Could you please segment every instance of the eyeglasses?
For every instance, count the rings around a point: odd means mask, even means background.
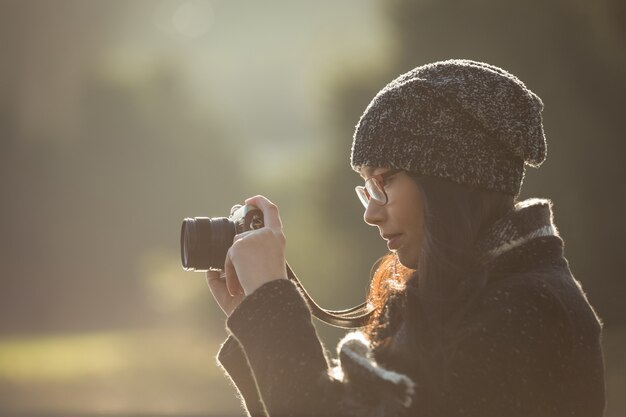
[[[378,205],[384,206],[388,201],[388,197],[384,188],[386,180],[392,176],[403,170],[397,169],[392,169],[381,174],[373,176],[367,179],[364,186],[357,186],[355,190],[362,204],[367,208],[370,200],[374,200]]]

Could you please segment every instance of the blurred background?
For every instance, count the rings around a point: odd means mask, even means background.
[[[571,268],[604,323],[608,398],[607,417],[624,416],[626,409],[626,308],[626,281],[623,277],[625,178],[623,118],[626,101],[626,6],[621,0],[434,1],[358,0],[296,2],[285,0],[139,1],[0,1],[0,413],[16,415],[129,414],[160,415],[243,415],[234,391],[215,364],[214,356],[225,336],[223,315],[210,295],[202,274],[181,271],[178,236],[183,217],[227,215],[232,205],[261,192],[279,205],[285,226],[290,262],[316,301],[327,308],[345,308],[364,301],[371,264],[386,251],[375,230],[362,223],[362,209],[352,188],[361,181],[348,167],[352,130],[369,101],[388,81],[418,65],[446,58],[471,58],[500,66],[519,76],[545,103],[544,120],[549,149],[547,162],[538,170],[528,171],[520,198],[547,197],[554,201],[556,223],[564,239]],[[330,351],[342,333],[317,322],[320,333]]]

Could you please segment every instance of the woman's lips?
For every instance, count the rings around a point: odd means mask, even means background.
[[[385,240],[387,240],[387,245],[389,250],[394,250],[399,248],[399,246],[401,234],[393,234],[395,235],[384,236]]]

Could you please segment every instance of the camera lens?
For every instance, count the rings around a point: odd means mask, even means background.
[[[232,243],[236,233],[235,224],[227,218],[213,218],[198,217],[184,219],[181,230],[181,260],[184,269],[188,271],[199,271],[213,269],[223,269],[226,254]]]

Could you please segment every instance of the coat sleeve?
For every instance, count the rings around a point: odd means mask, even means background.
[[[245,354],[239,342],[231,335],[227,339],[220,348],[217,358],[218,363],[229,377],[232,383],[238,391],[242,404],[250,417],[268,417],[264,405],[259,395],[254,377],[251,371]]]
[[[227,321],[227,327],[241,348],[239,363],[245,363],[241,357],[245,357],[252,376],[244,376],[245,372],[235,371],[236,367],[222,363],[241,392],[247,406],[257,404],[254,395],[255,391],[247,387],[251,382],[255,382],[259,397],[269,417],[295,416],[300,417],[312,416],[357,417],[373,416],[376,404],[368,405],[354,399],[345,382],[333,375],[323,346],[319,339],[311,319],[311,312],[294,284],[287,280],[277,280],[265,284],[243,300]],[[391,417],[400,414],[387,414]]]
[[[244,300],[227,320],[227,326],[232,335],[222,348],[218,359],[237,387],[244,400],[247,410],[251,415],[294,416],[373,417],[377,416],[396,417],[403,415],[409,410],[414,393],[414,384],[409,376],[393,371],[377,364],[366,337],[359,332],[350,333],[338,345],[339,357],[331,367],[311,320],[311,312],[295,285],[285,279],[265,284]]]

